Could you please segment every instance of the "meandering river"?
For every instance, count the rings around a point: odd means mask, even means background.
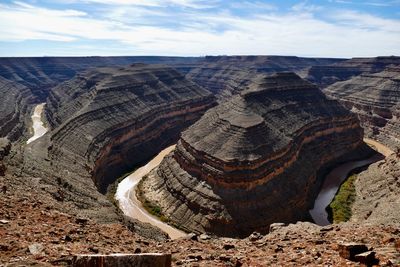
[[[158,155],[145,165],[139,168],[134,172],[121,181],[118,185],[115,197],[119,204],[120,209],[122,210],[124,214],[132,218],[140,220],[140,221],[149,223],[159,228],[165,232],[169,235],[171,239],[176,239],[182,237],[186,235],[186,233],[175,228],[161,221],[156,217],[148,213],[144,208],[141,203],[137,198],[135,192],[137,185],[143,177],[149,173],[152,169],[158,166],[166,155],[172,151],[175,147],[175,144],[161,151]]]
[[[330,224],[328,218],[328,214],[325,208],[330,204],[343,181],[347,178],[350,172],[354,169],[371,164],[382,159],[382,156],[378,154],[370,158],[362,160],[349,162],[343,164],[333,169],[326,177],[323,184],[321,189],[315,201],[313,209],[309,211],[315,223],[322,226]],[[364,142],[371,146],[381,154],[385,156],[385,157],[394,152],[389,148],[372,139],[365,138]]]
[[[39,138],[45,134],[48,130],[49,129],[45,127],[44,124],[41,119],[45,104],[46,103],[40,103],[42,104],[38,104],[35,108],[32,117],[31,115],[32,121],[33,135],[32,137],[28,139],[27,144],[28,144]]]
[[[173,239],[180,238],[187,234],[161,221],[156,217],[148,213],[143,207],[141,203],[137,198],[135,193],[136,187],[140,180],[154,168],[158,166],[164,157],[175,148],[175,144],[163,150],[147,164],[141,167],[121,181],[118,186],[115,197],[119,204],[119,206],[125,215],[153,225],[159,228],[168,234]],[[383,155],[379,154],[367,159],[356,161],[348,162],[341,165],[332,170],[327,176],[316,200],[313,209],[309,211],[316,224],[321,225],[327,225],[331,223],[328,220],[328,215],[325,209],[332,200],[341,184],[352,170],[360,167],[368,165],[382,159],[382,155],[387,156],[393,153],[389,148],[371,139],[364,139],[364,141]]]

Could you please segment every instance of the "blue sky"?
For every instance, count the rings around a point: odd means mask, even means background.
[[[321,57],[346,57],[392,55],[400,55],[400,0],[374,0],[360,1],[352,0],[298,1],[292,0],[282,1],[166,0],[26,0],[18,1],[0,0],[0,56],[74,56],[97,55],[164,55],[185,56],[262,54],[267,55],[289,55]]]

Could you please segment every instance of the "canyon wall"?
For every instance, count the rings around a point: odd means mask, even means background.
[[[123,65],[128,65],[134,63],[160,64],[160,63],[172,65],[184,73],[189,71],[202,58],[180,57],[136,56],[117,56],[115,57],[38,57],[8,58],[0,58],[0,76],[10,80],[15,81],[24,85],[30,89],[39,102],[45,101],[50,89],[62,82],[72,78],[79,72],[90,68]]]
[[[330,167],[342,161],[365,156],[371,151],[362,143],[363,132],[356,117],[344,108],[336,101],[327,99],[317,87],[292,73],[281,73],[270,76],[265,76],[253,82],[240,94],[206,112],[200,120],[183,132],[175,150],[165,158],[158,168],[153,170],[140,186],[140,193],[148,201],[161,208],[163,215],[176,225],[189,231],[200,232],[210,232],[224,236],[245,236],[254,231],[268,232],[269,224],[276,222],[290,222],[308,219],[308,211],[311,207],[321,185],[323,176]]]
[[[12,81],[0,77],[0,94],[1,98],[0,105],[0,137],[7,137],[11,140],[14,141],[23,135],[26,130],[27,126],[26,122],[27,122],[30,111],[32,99],[32,95],[28,88],[22,85]]]
[[[46,112],[47,119],[52,128],[51,137],[52,144],[48,149],[54,164],[69,164],[66,169],[83,168],[90,172],[97,187],[101,192],[105,192],[108,185],[121,175],[130,170],[136,165],[145,161],[168,145],[177,141],[182,130],[194,122],[209,108],[215,104],[214,97],[208,91],[185,79],[177,70],[161,65],[134,64],[127,67],[101,68],[84,72],[54,88],[48,98]]]
[[[311,66],[326,65],[343,61],[343,59],[317,58],[304,58],[292,56],[207,56],[203,62],[189,72],[186,77],[190,79],[214,93],[220,102],[227,99],[231,96],[237,94],[254,80],[261,73],[270,73],[282,71],[287,71],[302,72]]]
[[[398,152],[388,157],[384,160],[371,165],[367,170],[359,174],[355,183],[356,194],[354,202],[352,206],[352,215],[350,221],[360,224],[360,223],[364,223],[380,225],[389,225],[391,224],[399,226],[400,222],[400,153]]]
[[[330,97],[338,100],[347,108],[358,116],[365,131],[366,136],[377,140],[390,147],[394,150],[400,146],[400,68],[400,64],[396,67],[390,67],[381,72],[372,74],[362,74],[346,81],[336,83],[326,88],[323,92]]]
[[[398,65],[400,62],[400,57],[392,56],[386,57],[382,57],[364,58],[354,58],[332,64],[322,65],[316,65],[312,66],[305,72],[304,77],[308,80],[322,87],[326,87],[337,82],[347,80],[355,76],[359,75],[363,73],[375,73],[383,71],[385,68]]]

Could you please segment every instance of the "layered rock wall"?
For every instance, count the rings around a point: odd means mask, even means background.
[[[32,96],[28,88],[15,82],[5,79],[0,77],[0,94],[1,98],[0,105],[0,137],[7,137],[11,140],[14,141],[23,135],[26,130],[26,120],[30,111],[32,99]]]
[[[203,58],[177,57],[139,56],[121,56],[119,57],[46,57],[0,58],[0,76],[10,80],[15,81],[24,85],[30,89],[39,102],[45,101],[50,89],[62,82],[70,79],[75,76],[78,72],[86,70],[90,68],[123,65],[128,65],[133,63],[164,64],[168,64],[177,68],[183,72],[187,72],[197,64]]]
[[[322,87],[326,87],[330,85],[340,81],[344,81],[350,79],[363,73],[375,73],[383,71],[385,68],[398,65],[400,64],[400,57],[392,56],[388,57],[362,58],[354,58],[344,61],[338,62],[333,64],[325,65],[316,65],[309,68],[305,75],[308,80]]]
[[[356,117],[349,112],[336,101],[326,99],[319,89],[292,73],[281,73],[259,79],[240,94],[210,110],[197,122],[183,133],[174,152],[167,156],[157,169],[153,170],[140,188],[146,199],[161,207],[163,214],[177,225],[190,231],[201,232],[210,232],[226,236],[245,236],[256,230],[267,233],[270,222],[288,222],[307,219],[309,209],[322,182],[322,174],[335,163],[348,159],[366,156],[367,150],[362,141],[363,132]]]
[[[101,68],[81,74],[55,88],[51,93],[48,99],[46,112],[48,120],[53,129],[51,139],[53,144],[50,148],[50,153],[55,162],[58,159],[65,159],[73,165],[80,165],[85,168],[91,173],[95,183],[100,191],[104,192],[108,185],[125,172],[130,170],[136,165],[146,160],[171,143],[176,142],[182,129],[190,125],[215,103],[213,96],[206,90],[187,80],[175,70],[161,65],[152,65],[136,64],[129,67],[113,68]]]
[[[318,58],[304,58],[292,56],[209,56],[197,67],[193,69],[185,76],[214,93],[220,102],[230,98],[231,96],[239,93],[255,79],[257,79],[258,74],[263,73],[271,73],[281,71],[293,71],[300,72],[311,66],[331,64],[343,61],[340,59]]]
[[[394,150],[400,146],[400,126],[399,122],[400,114],[400,66],[388,68],[381,72],[372,74],[362,74],[347,81],[336,83],[326,88],[324,92],[330,97],[338,100],[347,108],[358,116],[365,131],[366,136],[377,140],[392,148]]]
[[[400,201],[399,197],[400,193],[400,153],[390,155],[385,161],[380,161],[372,165],[365,171],[359,174],[355,183],[356,195],[355,200],[352,206],[352,212],[351,221],[359,224],[364,223],[380,225],[388,225],[392,224],[398,226],[400,223]]]

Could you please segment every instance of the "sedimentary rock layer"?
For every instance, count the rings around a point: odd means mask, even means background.
[[[400,154],[398,153],[390,156],[383,161],[378,162],[372,165],[365,171],[359,174],[355,183],[356,193],[355,201],[352,207],[352,214],[351,221],[358,223],[369,223],[382,225],[383,224],[400,224]]]
[[[100,191],[104,192],[108,184],[114,181],[117,177],[153,155],[169,144],[177,141],[182,130],[200,117],[205,110],[214,105],[215,101],[210,92],[185,79],[182,75],[175,70],[162,65],[153,65],[135,64],[128,67],[112,68],[101,68],[79,74],[75,78],[60,85],[52,90],[47,103],[47,118],[53,129],[51,139],[53,144],[50,148],[54,162],[64,159],[77,165],[82,165],[92,173],[94,181]]]
[[[138,57],[128,56],[120,57],[37,57],[15,58],[0,58],[0,76],[10,80],[15,81],[24,85],[31,89],[34,96],[40,101],[45,101],[49,91],[53,87],[64,81],[70,79],[79,72],[90,68],[99,67],[107,67],[119,65],[128,65],[134,63],[169,64],[174,66],[183,72],[187,72],[199,61],[203,58],[175,57],[139,56]]]
[[[344,61],[338,62],[333,64],[327,65],[312,66],[307,72],[306,78],[310,81],[317,84],[322,87],[325,87],[339,81],[347,80],[355,76],[359,75],[363,73],[374,73],[383,71],[385,68],[398,65],[400,64],[400,57],[391,56],[389,57],[361,58],[354,58]]]
[[[281,71],[296,71],[300,72],[310,66],[325,65],[343,61],[340,59],[318,58],[304,58],[292,56],[209,56],[196,68],[194,68],[185,76],[214,93],[220,101],[227,99],[231,96],[238,93],[255,79],[259,73],[271,73]]]
[[[226,236],[244,236],[256,230],[266,232],[271,222],[288,222],[306,219],[310,207],[321,184],[321,175],[326,169],[339,161],[353,157],[358,153],[359,158],[366,151],[362,141],[363,132],[356,117],[344,108],[336,101],[328,100],[317,87],[292,73],[280,73],[271,76],[267,76],[250,85],[244,92],[208,111],[200,120],[183,132],[175,150],[163,160],[159,167],[151,172],[140,187],[146,199],[161,207],[162,213],[174,223],[190,231],[201,232],[207,231]]]
[[[394,150],[400,146],[400,72],[400,66],[396,67],[388,68],[381,72],[373,74],[362,74],[347,81],[335,83],[324,90],[327,95],[341,102],[350,110],[358,116],[365,131],[366,136],[378,140],[392,148]]]
[[[13,141],[20,137],[26,129],[25,120],[29,112],[31,97],[32,97],[29,89],[22,85],[12,81],[0,77],[0,95],[1,99],[0,104],[0,137],[7,137]]]

